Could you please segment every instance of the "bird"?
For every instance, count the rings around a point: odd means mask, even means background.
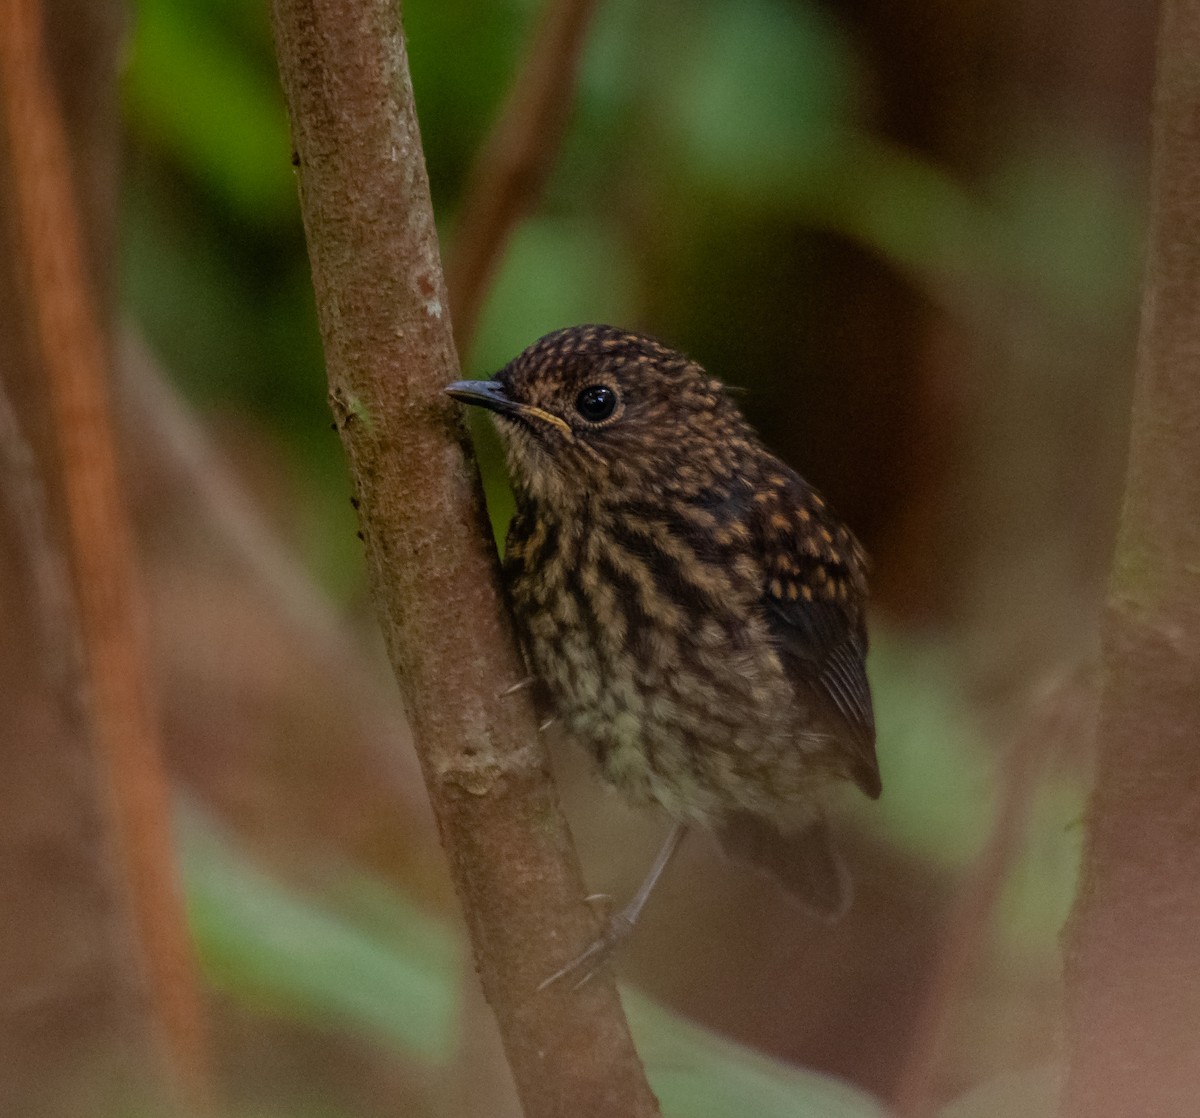
[[[517,506],[506,536],[502,567],[519,646],[555,720],[591,753],[603,778],[636,803],[658,804],[674,823],[643,884],[597,939],[542,984],[593,973],[631,932],[650,894],[690,827],[710,831],[727,854],[773,875],[800,904],[826,921],[839,919],[851,901],[851,884],[826,818],[832,787],[848,780],[873,800],[881,791],[872,700],[866,668],[867,555],[849,528],[810,484],[766,447],[740,412],[731,390],[697,363],[651,336],[591,323],[553,331],[530,345],[489,380],[456,381],[444,389],[452,398],[490,411],[504,448]]]

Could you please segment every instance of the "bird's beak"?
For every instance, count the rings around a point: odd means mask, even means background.
[[[465,403],[482,407],[499,414],[546,422],[558,428],[567,436],[573,435],[569,426],[562,418],[540,408],[511,399],[500,382],[490,381],[466,380],[454,382],[446,386],[445,392],[455,399]]]

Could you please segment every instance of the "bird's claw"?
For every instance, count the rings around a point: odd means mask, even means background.
[[[579,990],[607,963],[613,951],[627,939],[633,930],[634,922],[625,912],[620,912],[610,918],[601,934],[581,953],[539,984],[538,991],[542,991],[566,978],[579,975],[570,988],[572,992]]]
[[[528,675],[497,693],[497,698],[506,698],[518,693],[530,687],[536,682],[536,678],[532,675]]]

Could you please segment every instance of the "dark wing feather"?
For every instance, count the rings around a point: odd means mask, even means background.
[[[868,796],[878,797],[881,786],[875,747],[876,734],[870,689],[865,667],[867,637],[862,615],[865,595],[865,558],[851,533],[827,512],[824,505],[797,475],[789,474],[771,492],[771,499],[758,503],[759,535],[763,552],[765,579],[763,597],[767,619],[787,670],[797,684],[816,694],[843,725],[853,779]]]
[[[840,718],[846,731],[845,742],[850,748],[851,771],[856,783],[871,798],[879,797],[881,784],[875,749],[875,727],[870,690],[865,668],[865,640],[855,631],[846,632],[846,619],[822,618],[818,615],[842,611],[832,603],[787,603],[785,608],[768,594],[768,623],[778,642],[785,667],[796,682],[815,692],[827,702]],[[813,644],[816,633],[824,637],[824,643]],[[834,637],[833,632],[840,625],[842,629],[841,639]]]

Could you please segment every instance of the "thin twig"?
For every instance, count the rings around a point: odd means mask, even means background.
[[[976,964],[990,933],[994,911],[1025,837],[1031,808],[1042,772],[1061,742],[1090,722],[1094,705],[1094,686],[1076,677],[1056,682],[1038,699],[1028,725],[1004,757],[1001,767],[1000,794],[993,827],[950,914],[937,967],[928,984],[892,1104],[897,1118],[916,1118],[927,1111],[950,1018],[958,1004],[972,966]]]
[[[37,652],[45,677],[53,683],[61,707],[75,718],[82,715],[78,682],[83,674],[77,629],[73,623],[74,611],[69,570],[51,535],[50,501],[31,446],[3,382],[0,377],[0,468],[3,472],[0,496],[7,508],[3,522],[21,535],[23,554],[27,556],[33,593],[30,613],[38,620],[40,643]]]
[[[337,725],[371,772],[377,771],[374,758],[386,761],[387,785],[372,784],[368,797],[375,811],[388,813],[391,839],[408,852],[405,861],[432,866],[440,852],[415,759],[407,750],[396,753],[397,740],[408,740],[395,691],[349,623],[280,534],[192,410],[166,378],[141,338],[128,328],[122,332],[116,389],[122,436],[143,477],[153,478],[153,508],[170,508],[217,549],[228,576],[242,581],[263,613],[256,613],[257,623],[282,626],[282,639],[302,650],[301,678],[309,673],[318,689],[305,695],[343,710]],[[445,895],[444,882],[435,872],[417,888],[432,888],[439,899]],[[360,809],[355,818],[371,829]],[[351,764],[347,772],[366,771]]]
[[[594,982],[576,995],[564,989],[537,994],[538,983],[597,933],[597,916],[586,907],[580,870],[555,794],[528,694],[499,698],[498,691],[524,675],[499,598],[496,555],[464,427],[442,389],[458,372],[404,44],[393,0],[274,0],[274,25],[299,174],[301,199],[335,417],[350,462],[377,611],[402,693],[486,995],[496,1017],[527,1118],[657,1115],[612,980]]]
[[[347,678],[367,674],[338,610],[315,583],[297,556],[284,545],[175,389],[158,368],[141,337],[128,328],[121,335],[117,389],[127,423],[128,437],[143,447],[157,474],[177,479],[176,490],[186,491],[194,515],[211,524],[226,550],[265,592],[271,604],[304,637],[306,650],[318,659],[347,666]]]
[[[172,862],[168,799],[141,638],[130,529],[121,496],[106,390],[108,348],[89,290],[64,130],[47,70],[41,39],[42,14],[36,0],[7,0],[0,32],[0,70],[20,239],[27,268],[32,317],[48,386],[66,506],[68,546],[83,633],[93,733],[106,773],[118,854],[147,971],[151,1008],[172,1077],[189,1104],[203,1106],[209,1096],[205,1031],[179,892]]]
[[[499,118],[477,157],[469,175],[446,270],[446,281],[459,355],[468,358],[488,286],[515,226],[536,206],[557,158],[574,100],[581,57],[596,0],[547,0],[538,29]]]

